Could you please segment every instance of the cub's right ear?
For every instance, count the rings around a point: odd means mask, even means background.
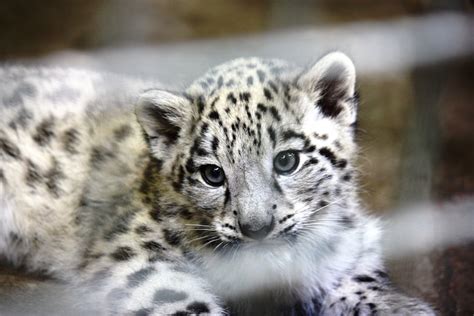
[[[149,90],[141,95],[136,106],[135,111],[138,121],[146,135],[148,140],[157,139],[162,139],[166,145],[174,144],[177,141],[180,131],[192,118],[192,106],[190,100],[178,93],[158,89],[156,90]]]

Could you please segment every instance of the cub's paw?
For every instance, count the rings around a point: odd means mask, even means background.
[[[141,308],[137,310],[131,312],[130,315],[139,316],[155,316],[168,315],[179,316],[202,315],[223,315],[223,312],[217,305],[199,301],[195,301],[188,304],[182,304],[154,305],[149,307]]]
[[[361,316],[376,315],[382,315],[378,309],[376,304],[368,301],[366,302],[361,301],[355,302],[348,302],[346,297],[340,297],[339,301],[335,302],[323,307],[321,311],[321,315],[327,316],[334,315],[357,315]]]
[[[416,299],[397,294],[387,293],[387,295],[381,296],[374,296],[361,294],[354,296],[349,295],[335,298],[323,305],[321,315],[327,316],[334,315],[381,316],[386,315],[412,316],[410,315],[425,316],[436,316],[435,312],[426,304]]]
[[[168,287],[151,290],[145,288],[132,290],[120,289],[112,290],[107,297],[107,305],[108,315],[126,315],[143,316],[174,315],[178,316],[191,315],[224,315],[223,311],[213,296],[206,292],[202,291],[189,292],[178,287]]]

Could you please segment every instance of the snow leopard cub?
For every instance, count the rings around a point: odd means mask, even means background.
[[[48,273],[86,291],[95,300],[98,314],[123,315],[194,315],[198,314],[277,315],[434,315],[426,304],[396,292],[384,272],[378,247],[379,231],[377,222],[365,215],[358,201],[354,167],[357,100],[355,93],[355,69],[350,59],[340,52],[328,54],[308,69],[301,69],[281,61],[246,58],[234,60],[212,69],[181,93],[156,88],[154,83],[78,70],[7,68],[0,71],[0,252],[10,262]]]

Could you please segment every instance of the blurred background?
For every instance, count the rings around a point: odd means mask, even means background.
[[[354,60],[358,73],[358,88],[361,95],[359,134],[360,148],[361,192],[364,202],[372,212],[388,220],[387,254],[389,270],[396,284],[407,293],[420,297],[437,307],[441,315],[474,315],[474,244],[470,238],[474,229],[474,205],[472,197],[474,190],[474,45],[473,0],[403,0],[395,1],[359,0],[107,0],[2,0],[0,6],[0,62],[8,64],[18,63],[90,68],[156,79],[167,85],[183,87],[209,67],[235,57],[254,56],[282,58],[304,66],[332,50],[342,50]],[[0,288],[7,289],[13,286],[31,290],[46,279],[42,276],[30,276],[5,266],[0,269]]]

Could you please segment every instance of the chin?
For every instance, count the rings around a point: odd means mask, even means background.
[[[272,293],[284,298],[299,297],[303,294],[313,293],[319,290],[316,285],[323,280],[313,280],[311,276],[317,275],[315,271],[318,265],[318,260],[325,258],[324,247],[320,250],[314,248],[314,244],[310,244],[304,239],[292,238],[282,238],[250,242],[242,242],[217,253],[209,253],[202,257],[202,263],[206,272],[206,276],[211,282],[213,287],[228,300],[257,295],[261,293]]]

